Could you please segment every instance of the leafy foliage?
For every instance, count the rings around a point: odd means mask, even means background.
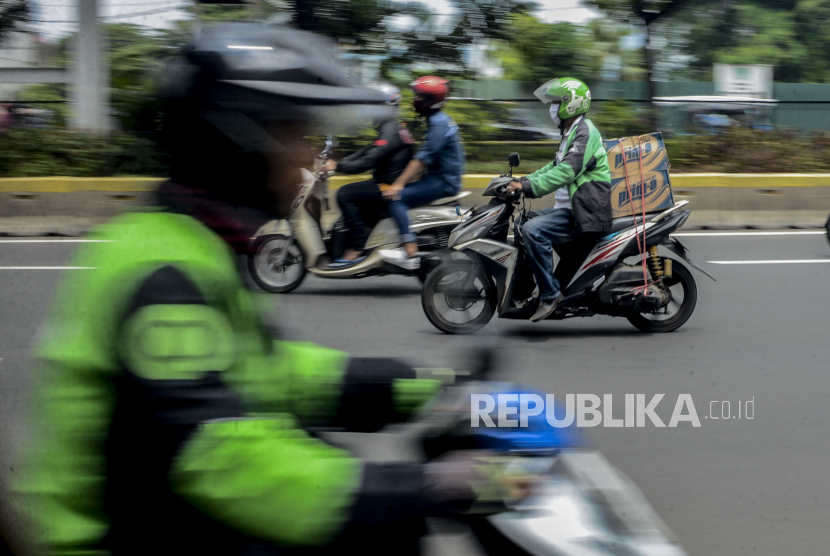
[[[296,25],[302,29],[324,34],[337,39],[345,39],[358,45],[363,46],[373,41],[380,31],[380,25],[384,18],[395,13],[391,5],[372,0],[293,0],[293,5]]]
[[[830,62],[827,57],[830,40],[826,32],[826,25],[830,18],[830,0],[790,0],[778,2],[759,0],[737,2],[733,0],[722,5],[708,7],[707,12],[694,19],[695,23],[685,50],[695,58],[690,65],[703,79],[708,78],[712,63],[768,64],[774,66],[774,80],[784,82],[807,82],[830,83]]]
[[[588,116],[592,121],[605,139],[624,137],[645,134],[651,132],[654,128],[650,124],[643,109],[637,107],[634,103],[624,100],[612,100],[593,104]]]
[[[735,127],[718,134],[676,136],[665,140],[673,171],[716,172],[787,173],[814,173],[830,171],[830,134],[822,133],[803,135],[794,130],[759,131],[743,127]]]
[[[586,0],[587,4],[597,8],[620,21],[641,22],[645,20],[643,10],[662,12],[653,25],[652,35],[665,45],[662,52],[655,53],[664,63],[669,59],[685,58],[687,63],[673,70],[674,76],[710,80],[713,63],[750,64],[765,64],[774,66],[774,80],[781,82],[805,82],[830,83],[830,61],[827,56],[830,46],[830,36],[826,31],[830,16],[830,0],[728,0],[724,1],[702,0]]]
[[[602,55],[594,43],[591,30],[568,23],[546,24],[529,15],[517,15],[511,17],[509,27],[510,42],[503,45],[500,54],[506,77],[535,87],[557,76],[574,76],[586,81],[595,80],[599,75],[603,61]]]
[[[2,41],[7,33],[13,29],[16,24],[27,21],[30,13],[29,6],[27,0],[0,0],[0,41]]]
[[[166,175],[166,160],[157,152],[154,142],[126,133],[114,133],[107,137],[52,129],[13,129],[0,136],[0,175],[8,177],[57,176],[98,177],[125,175],[162,176]],[[764,132],[743,128],[731,128],[720,134],[673,136],[665,139],[674,172],[830,173],[830,134],[822,133],[803,135],[791,130]],[[529,173],[548,163],[555,155],[557,143],[553,141],[517,145],[510,142],[497,143],[472,141],[465,137],[468,173],[494,173],[506,170],[506,156],[516,150],[522,155],[521,173]],[[341,143],[339,156],[356,150],[373,138],[372,129],[366,129],[366,137],[348,137]],[[593,117],[606,138],[635,135],[641,132],[636,121],[631,127],[603,130],[600,117]]]
[[[180,53],[191,36],[186,26],[180,25],[171,29],[152,31],[137,25],[121,23],[105,25],[105,32],[109,44],[108,55],[111,90],[111,107],[122,129],[150,133],[155,129],[159,107],[153,85],[156,72],[166,60]],[[65,100],[67,92],[65,84],[50,84],[27,87],[21,94],[21,100],[27,101],[40,100]],[[60,43],[55,63],[56,67],[67,67],[69,63],[69,38],[65,38]],[[54,105],[59,123],[65,124],[68,118],[67,109],[65,105]]]
[[[695,2],[699,2],[702,0],[585,0],[585,4],[604,12],[616,19],[628,21],[632,18],[639,18],[643,17],[643,12],[650,12],[654,14],[667,14],[682,6]]]
[[[16,128],[0,135],[0,175],[7,177],[56,176],[96,177],[124,175],[164,176],[165,165],[153,142],[126,133],[115,133],[105,136],[53,129],[38,129]]]

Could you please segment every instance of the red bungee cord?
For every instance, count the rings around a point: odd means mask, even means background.
[[[634,221],[636,241],[641,258],[644,278],[644,285],[639,287],[634,290],[634,294],[640,293],[644,294],[650,284],[648,278],[646,263],[646,254],[645,207],[645,191],[644,174],[642,166],[642,149],[641,136],[638,136],[638,160],[640,165],[641,181],[641,194],[642,216],[643,236],[641,245],[639,231],[636,220],[637,215],[634,205],[634,199],[631,188],[629,175],[627,169],[627,158],[622,140],[618,139],[622,155],[627,189],[632,209],[632,214]]]

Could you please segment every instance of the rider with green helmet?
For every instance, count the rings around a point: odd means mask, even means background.
[[[557,201],[554,207],[530,212],[520,226],[520,232],[525,244],[539,288],[539,303],[537,311],[530,319],[535,322],[551,315],[563,297],[560,284],[553,274],[552,247],[582,238],[589,242],[610,230],[612,215],[610,192],[610,171],[601,135],[592,122],[585,117],[591,105],[591,93],[585,82],[572,78],[558,78],[545,83],[534,92],[535,96],[544,103],[550,104],[550,116],[561,132],[562,138],[555,160],[537,171],[510,184],[512,190],[522,190],[527,197],[538,198],[553,192]]]

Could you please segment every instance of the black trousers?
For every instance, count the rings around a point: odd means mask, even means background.
[[[348,229],[346,247],[359,251],[363,250],[367,239],[367,226],[372,227],[379,221],[381,216],[386,214],[386,203],[376,182],[371,179],[364,181],[348,184],[340,188],[337,193],[337,202],[344,217],[345,223]]]

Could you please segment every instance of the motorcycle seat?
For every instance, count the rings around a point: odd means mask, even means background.
[[[612,220],[611,228],[608,233],[608,235],[614,234],[627,228],[634,226],[634,217],[620,217]],[[656,213],[654,214],[646,214],[645,221],[648,222],[660,214]],[[643,222],[643,216],[638,216],[636,220],[638,225]],[[605,239],[609,236],[607,236],[601,239]]]
[[[459,201],[466,196],[470,195],[470,191],[462,191],[457,194],[453,196],[440,198],[436,200],[429,203],[429,206],[435,206],[453,204]]]

